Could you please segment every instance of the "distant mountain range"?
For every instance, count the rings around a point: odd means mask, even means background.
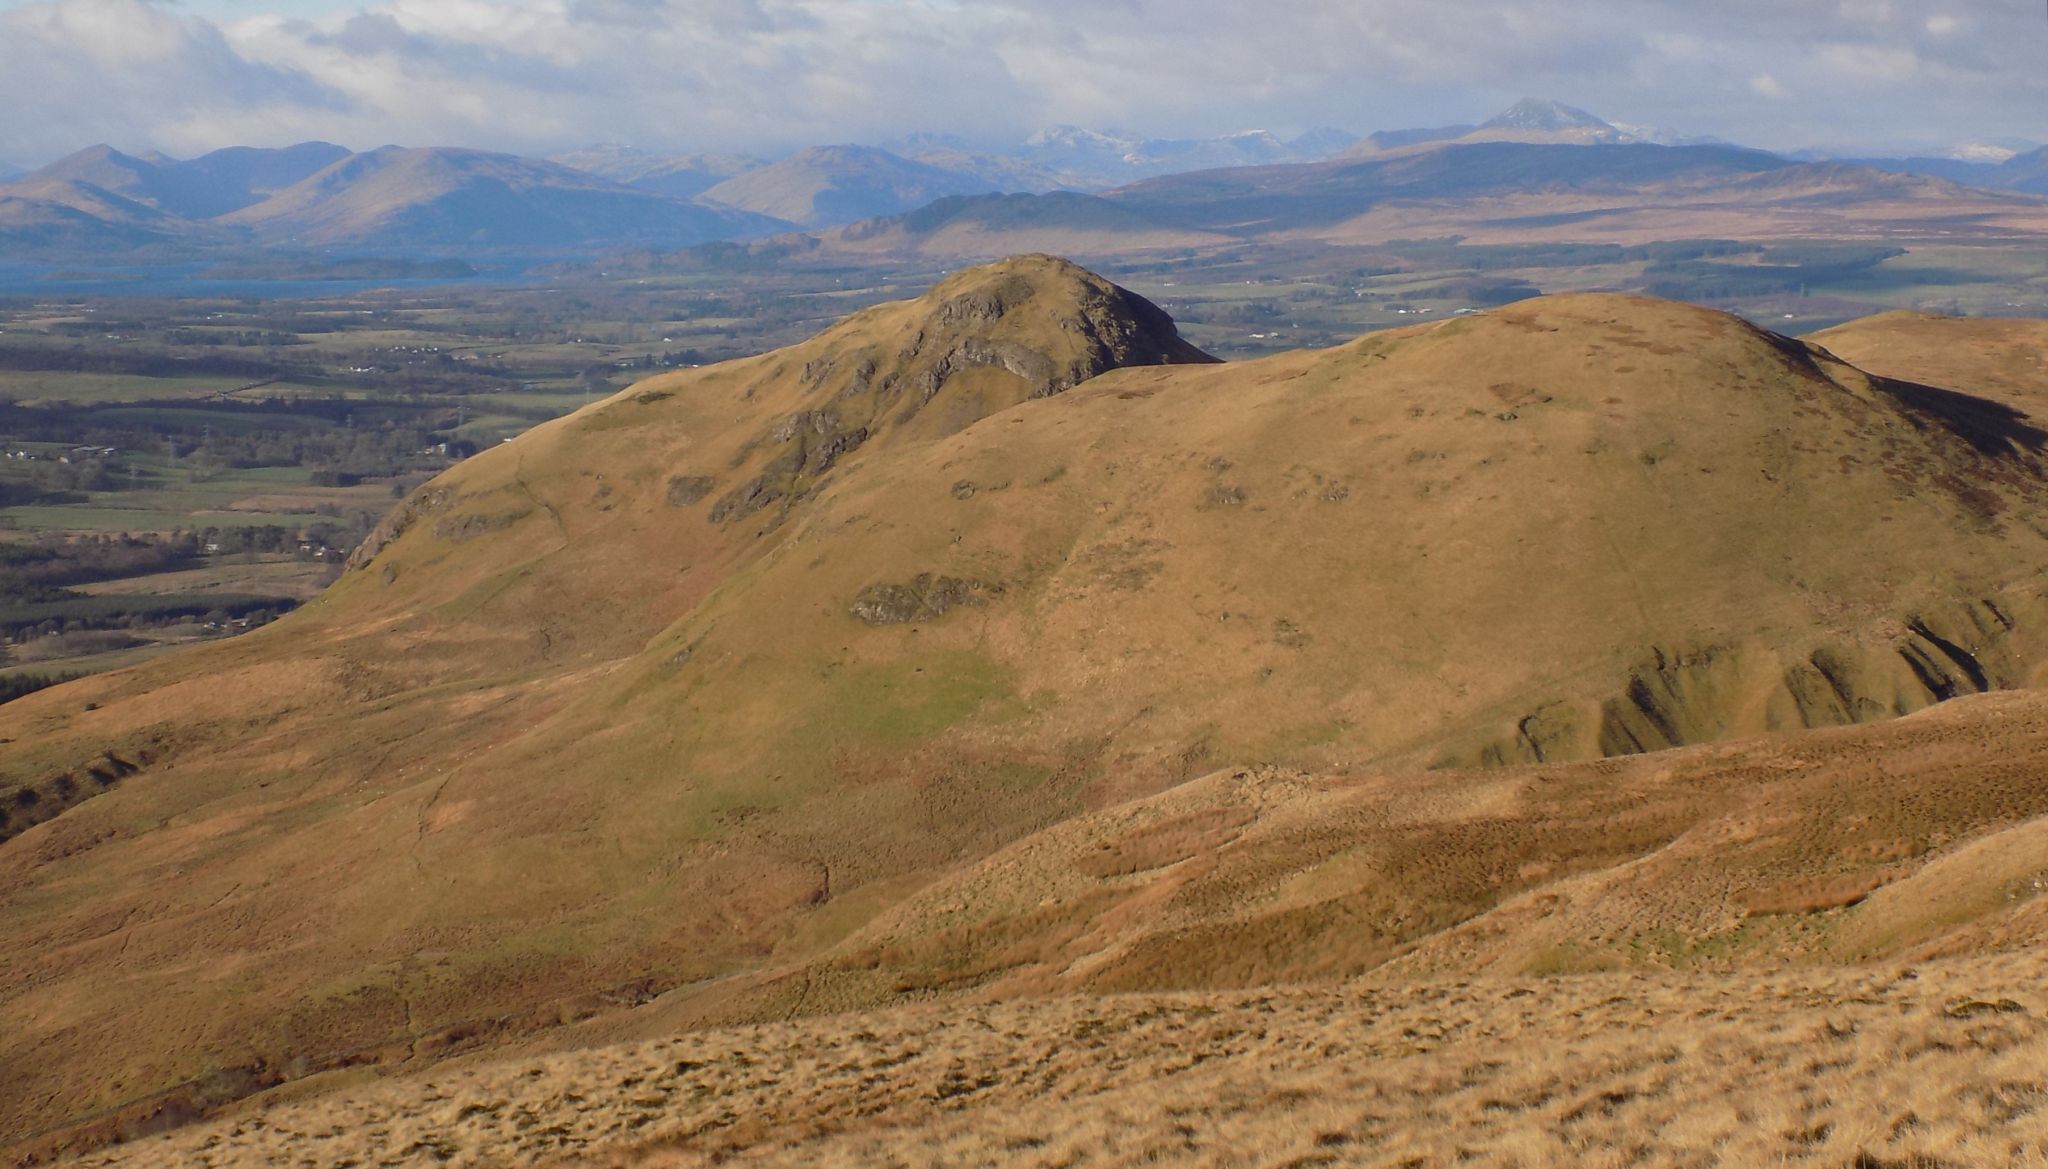
[[[811,148],[776,163],[732,155],[661,156],[624,146],[602,145],[555,156],[551,160],[635,187],[688,199],[700,197],[819,227],[905,212],[939,197],[998,193],[1105,190],[1161,175],[1206,169],[1318,161],[1340,153],[1358,140],[1350,133],[1325,127],[1285,140],[1263,130],[1199,139],[1146,139],[1062,125],[1045,131],[1008,150],[989,150],[949,135],[918,134],[874,147],[849,145]],[[812,207],[814,189],[822,205]]]
[[[418,251],[491,249],[592,255],[812,233],[804,248],[975,257],[1021,250],[1064,250],[1093,255],[1271,236],[1358,244],[1405,231],[1553,238],[1603,238],[1886,229],[1939,217],[1988,230],[2034,230],[2041,209],[2024,196],[2048,194],[2048,149],[1992,163],[1947,158],[1809,162],[1622,125],[1558,102],[1525,100],[1487,122],[1353,136],[1325,128],[1287,139],[1262,131],[1199,139],[1144,139],[1069,126],[1047,130],[1008,150],[991,151],[945,136],[921,135],[882,146],[815,146],[774,162],[738,155],[665,156],[609,144],[540,160],[463,149],[386,147],[362,153],[319,141],[280,149],[231,148],[188,160],[95,147],[0,184],[0,254],[19,256],[241,246]]]
[[[1167,224],[1112,199],[1078,192],[1055,192],[1039,195],[1024,193],[948,197],[911,212],[841,227],[819,237],[823,249],[844,254],[908,254],[943,258],[1034,253],[1101,255],[1161,249],[1213,246],[1232,242],[1232,237],[1219,232]]]
[[[738,155],[702,154],[666,157],[620,145],[606,144],[551,157],[550,161],[640,189],[684,199],[693,198],[726,180],[768,165],[760,159]]]
[[[895,214],[950,196],[988,193],[995,188],[984,179],[905,158],[877,148],[845,145],[809,148],[784,160],[740,173],[704,191],[701,197],[706,203],[734,208],[810,227],[824,227]]]
[[[217,246],[232,243],[377,249],[505,248],[559,250],[646,246],[674,247],[788,231],[795,225],[726,206],[714,206],[641,190],[556,163],[463,149],[386,147],[359,154],[323,142],[275,150],[232,148],[191,160],[128,155],[103,145],[81,152],[14,182],[0,185],[0,246],[19,252],[173,244]]]
[[[913,212],[818,233],[805,250],[855,255],[883,253],[969,261],[1033,250],[1092,257],[1247,242],[1372,246],[1402,239],[1457,237],[1470,242],[1605,242],[1634,244],[1683,239],[1908,238],[1936,233],[1955,239],[2048,235],[2048,201],[2016,190],[1982,190],[1943,179],[1838,162],[1799,163],[1769,153],[1721,145],[1658,146],[1577,111],[1518,108],[1518,115],[1483,126],[1378,136],[1329,161],[1201,171],[1154,178],[1095,196],[1067,193],[948,199]]]
[[[1973,161],[1968,159],[1919,157],[1857,160],[1860,164],[1899,173],[1933,176],[1954,182],[1987,189],[2016,191],[2048,196],[2048,148],[2038,148],[2029,152],[2017,154],[2001,162]]]

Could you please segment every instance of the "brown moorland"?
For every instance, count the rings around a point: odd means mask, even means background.
[[[2048,321],[1999,318],[1962,318],[1903,311],[1866,317],[1807,337],[1850,363],[1880,375],[1940,386],[1967,387],[1971,393],[1996,400],[2028,413],[2048,407]]]
[[[918,1006],[874,1014],[692,1033],[569,1054],[444,1067],[331,1099],[239,1113],[207,1125],[79,1160],[83,1166],[342,1169],[362,1165],[572,1169],[672,1169],[712,1165],[1081,1167],[1470,1165],[1484,1169],[1757,1166],[2037,1169],[2048,1161],[2042,961],[2038,950],[1997,957],[1734,977],[1645,973],[1310,988]]]
[[[1335,224],[1296,230],[1281,238],[1317,240],[1346,246],[1457,234],[1472,244],[1524,244],[1538,242],[1595,242],[1643,244],[1678,238],[1768,240],[1854,239],[1970,241],[2037,237],[2048,229],[2048,207],[2038,197],[1973,189],[1937,179],[1881,174],[1853,167],[1814,167],[1731,182],[1717,177],[1699,181],[1682,179],[1630,188],[1504,193],[1464,199],[1408,199],[1388,202]]]
[[[725,1164],[1242,1165],[1740,1165],[2024,1167],[2048,1164],[2043,927],[2048,924],[2047,701],[2019,694],[1967,699],[1893,723],[1583,765],[1446,776],[1418,800],[1413,782],[1229,772],[1040,834],[922,893],[841,948],[845,961],[764,981],[750,1027],[696,1029],[662,1002],[577,1027],[520,1051],[233,1112],[207,1125],[87,1158],[88,1165],[665,1167]],[[1490,883],[1525,888],[1444,930],[1417,921]],[[868,1009],[797,1021],[865,983]]]
[[[39,694],[1,708],[0,1128],[19,1157],[150,1131],[252,1094],[291,1095],[587,1024],[577,1034],[777,1018],[937,994],[1227,987],[1389,970],[1546,969],[1878,956],[1996,915],[1966,895],[1960,917],[1837,951],[1797,929],[1814,913],[1848,919],[1981,841],[2022,868],[2040,795],[2026,699],[1981,699],[1887,724],[1949,698],[2040,682],[2045,434],[2011,405],[1866,374],[1821,350],[1701,309],[1625,297],[1570,296],[1238,366],[1207,365],[1156,308],[1069,265],[1040,256],[963,273],[920,300],[866,311],[793,350],[655,379],[463,464],[401,508],[322,601],[249,638]],[[1656,749],[1834,726],[1781,748],[1715,747],[1617,762]],[[1671,886],[1638,913],[1616,891]]]

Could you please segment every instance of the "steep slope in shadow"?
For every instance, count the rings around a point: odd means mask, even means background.
[[[1959,318],[1912,312],[1889,312],[1856,320],[1807,338],[1849,362],[1879,375],[1934,386],[1945,387],[1992,399],[2025,413],[2048,412],[2048,321],[1998,318]]]

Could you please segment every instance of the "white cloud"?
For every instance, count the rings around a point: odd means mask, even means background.
[[[1333,124],[1360,130],[1471,119],[1522,95],[1553,96],[1627,121],[1778,146],[1908,139],[1958,141],[2040,133],[2023,115],[2048,101],[2048,27],[2032,0],[1977,0],[1962,18],[1953,0],[1722,0],[1707,6],[1692,0],[1462,0],[1456,5],[1397,0],[749,0],[338,0],[327,14],[308,18],[306,0],[214,4],[215,21],[160,0],[44,0],[0,12],[0,157],[43,159],[97,140],[187,153],[235,142],[271,144],[318,136],[354,145],[455,143],[537,152],[607,138],[663,149],[775,149],[813,142],[874,140],[924,128],[1008,141],[1058,121],[1172,134]]]

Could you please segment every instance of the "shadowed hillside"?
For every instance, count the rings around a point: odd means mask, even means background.
[[[2040,320],[1947,317],[1900,311],[1868,317],[1814,335],[1809,339],[1851,362],[1879,374],[1937,386],[1962,388],[2028,413],[2048,411],[2048,323]]]
[[[653,379],[456,467],[395,512],[321,601],[243,640],[33,695],[1,709],[0,1123],[38,1148],[129,1130],[306,1077],[436,1061],[661,997],[668,1020],[780,1017],[929,990],[1158,988],[1167,970],[1209,985],[1358,973],[1425,945],[1460,970],[1457,928],[1576,879],[1596,880],[1774,799],[1773,772],[1599,760],[1768,732],[1885,722],[1957,696],[2038,683],[2045,657],[2043,432],[2019,412],[1963,393],[1874,378],[1816,349],[1699,308],[1611,295],[1563,297],[1240,366],[1210,364],[1156,307],[1065,262],[1031,256],[958,274],[921,299],[864,311],[791,350]],[[1734,884],[1701,883],[1648,923],[1702,937],[1744,890],[1928,862],[1961,839],[2041,815],[2031,788],[1985,777],[1912,822],[1866,821],[1871,863],[1836,875],[1768,822]],[[1826,786],[1785,795],[1787,819],[1872,815]],[[1578,768],[1470,776],[1426,769],[1577,762]],[[1260,786],[1236,774],[1373,776]],[[1559,940],[1525,931],[1526,969],[1576,927]],[[1773,936],[1742,959],[1806,952]],[[1050,906],[1011,901],[1040,881]]]

